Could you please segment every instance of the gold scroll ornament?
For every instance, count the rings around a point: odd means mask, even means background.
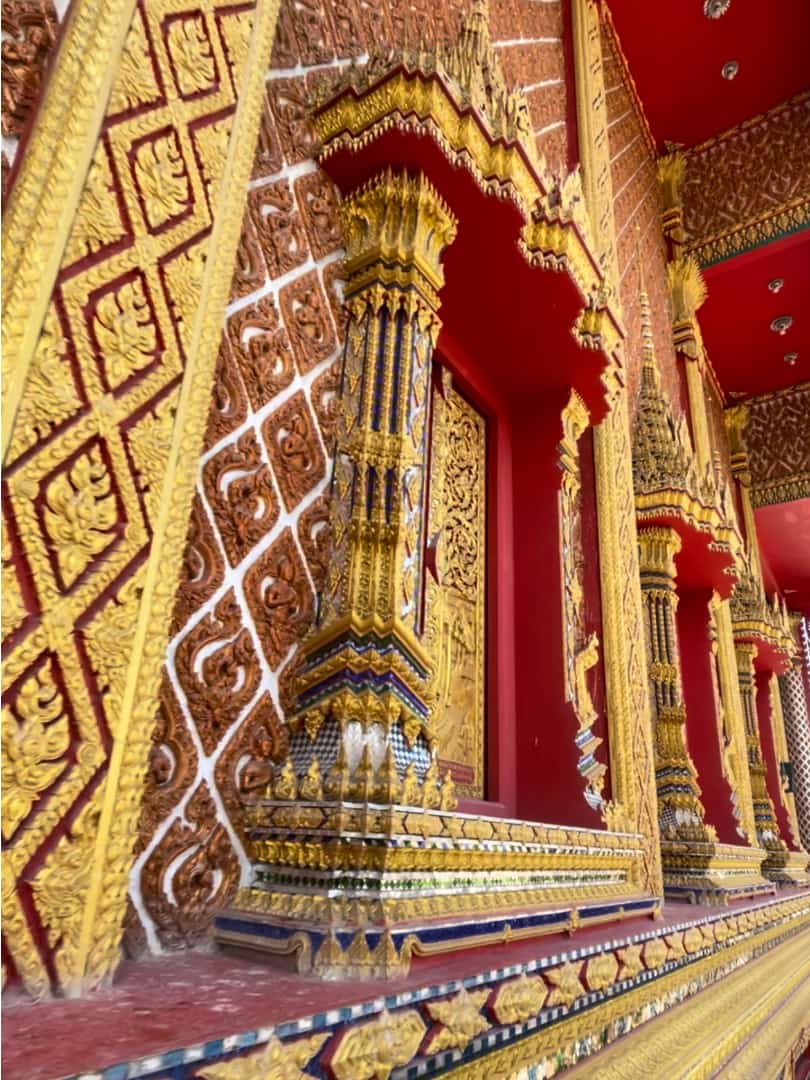
[[[449,373],[444,373],[443,390],[433,387],[433,410],[428,541],[436,546],[436,578],[428,571],[426,595],[426,633],[436,660],[435,695],[435,723],[440,771],[450,770],[458,793],[479,798],[484,797],[486,501],[486,420],[452,385]]]

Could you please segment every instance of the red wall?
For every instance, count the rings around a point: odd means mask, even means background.
[[[709,630],[709,603],[712,595],[709,589],[687,591],[680,596],[677,618],[684,696],[687,713],[687,740],[690,753],[697,770],[707,822],[715,827],[720,841],[726,843],[739,843],[741,839],[733,811],[731,788],[724,775],[711,669],[712,660]]]

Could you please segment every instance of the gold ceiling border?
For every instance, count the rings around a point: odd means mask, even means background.
[[[150,552],[117,729],[106,780],[73,970],[64,990],[75,995],[111,977],[118,963],[132,853],[132,839],[136,831],[171,613],[179,580],[184,543],[206,423],[223,318],[238,244],[247,188],[260,122],[265,70],[269,62],[280,0],[258,0],[235,116],[213,218],[208,250],[217,255],[207,259],[190,337],[189,360],[181,388],[156,526]]]
[[[751,487],[751,499],[754,509],[771,505],[790,502],[810,497],[810,472],[803,472],[775,480],[759,483],[753,483]]]
[[[703,268],[745,253],[769,242],[777,240],[810,227],[810,197],[803,196],[774,213],[769,213],[749,222],[705,239],[687,244],[687,251],[694,256]]]
[[[73,0],[60,46],[35,119],[35,125],[21,158],[20,171],[12,188],[3,223],[2,375],[3,391],[2,418],[4,458],[13,432],[13,425],[77,207],[95,149],[125,40],[136,7],[135,0]]]

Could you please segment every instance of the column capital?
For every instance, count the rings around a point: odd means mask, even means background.
[[[682,545],[681,539],[675,528],[657,526],[639,529],[638,537],[640,556],[640,567],[642,572],[656,572],[664,575],[674,581],[676,575],[675,556],[680,552]]]
[[[347,298],[373,283],[416,290],[434,311],[438,310],[438,292],[444,282],[441,260],[442,252],[456,238],[457,220],[430,182],[420,173],[413,175],[388,169],[348,196],[341,205],[341,218],[346,252],[345,261],[347,280],[345,291]]]

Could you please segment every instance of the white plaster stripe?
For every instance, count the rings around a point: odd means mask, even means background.
[[[520,38],[505,40],[493,41],[493,45],[496,49],[515,46],[522,46],[534,44],[559,44],[562,40],[557,37],[539,37],[535,38]]]
[[[564,119],[559,121],[556,121],[540,129],[536,130],[532,133],[536,136],[540,136],[558,128],[565,126],[566,122]]]
[[[524,94],[532,92],[539,89],[563,84],[563,78],[551,78],[523,87],[522,91]]]

